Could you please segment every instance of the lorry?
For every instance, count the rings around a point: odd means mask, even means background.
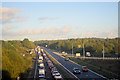
[[[45,78],[45,69],[39,69],[39,76],[40,80],[41,78]]]
[[[87,57],[91,56],[90,53],[91,52],[86,52],[86,56],[89,56]]]

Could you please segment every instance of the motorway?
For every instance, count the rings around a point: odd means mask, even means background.
[[[51,55],[59,62],[67,69],[72,73],[73,68],[75,67],[79,67],[81,71],[81,74],[73,74],[81,80],[82,80],[86,79],[84,80],[88,79],[87,80],[89,79],[92,80],[90,79],[95,80],[106,80],[106,78],[101,75],[98,74],[90,70],[87,72],[82,72],[82,66],[79,65],[73,62],[69,61],[65,61],[64,58],[58,55],[54,54],[52,50],[48,49],[43,47],[44,51],[45,50]]]
[[[54,78],[53,78],[50,70],[44,57],[42,58],[44,58],[43,61],[45,67],[46,73],[45,75],[46,79],[47,80],[54,80]],[[36,72],[35,79],[33,80],[39,80],[39,76],[38,71],[39,68],[37,63],[38,57],[37,55],[36,64],[36,70],[35,68]]]

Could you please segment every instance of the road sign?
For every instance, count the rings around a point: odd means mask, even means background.
[[[78,48],[81,48],[81,45],[78,45]]]
[[[76,56],[79,57],[80,57],[80,53],[76,53]]]

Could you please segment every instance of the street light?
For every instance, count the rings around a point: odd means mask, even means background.
[[[83,57],[85,57],[85,51],[84,44],[84,40],[83,42]]]
[[[72,58],[73,56],[73,42],[72,44]]]
[[[104,43],[103,45],[103,61],[104,59]]]

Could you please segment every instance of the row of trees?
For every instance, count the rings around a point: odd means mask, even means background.
[[[86,53],[87,51],[91,52],[91,55],[94,56],[102,56],[103,45],[104,45],[106,53],[105,56],[119,56],[114,53],[120,53],[120,47],[119,47],[120,45],[118,41],[119,41],[119,38],[109,39],[110,38],[105,39],[99,38],[82,38],[80,39],[75,39],[59,40],[45,40],[37,41],[33,42],[36,44],[34,45],[39,45],[43,46],[48,45],[49,48],[58,50],[63,51],[67,51],[65,52],[71,53],[72,49],[72,45],[73,43],[73,47],[74,53],[78,52],[82,53],[83,49],[83,42],[84,44]],[[78,46],[79,44],[79,48]]]
[[[29,41],[28,39],[24,39],[23,41],[16,40],[10,41],[0,41],[2,42],[1,46],[2,44],[2,69],[3,75],[2,73],[3,77],[4,80],[4,78],[7,79],[5,78],[9,79],[7,80],[14,79],[20,75],[20,73],[24,73],[30,66],[32,64],[32,60],[29,59],[30,55],[24,57],[23,54],[25,54],[28,49],[31,49],[36,47],[33,42]]]

